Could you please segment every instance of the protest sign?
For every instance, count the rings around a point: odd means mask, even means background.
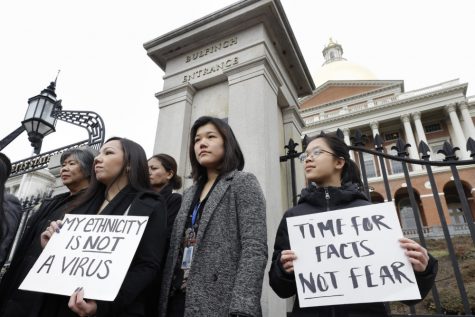
[[[69,296],[79,287],[84,287],[85,298],[110,301],[115,299],[124,279],[147,224],[148,217],[130,216],[73,215],[69,214],[64,217],[62,228],[59,233],[54,233],[40,256],[20,286],[20,289],[25,290],[64,295]]]
[[[295,251],[297,258],[294,262],[295,279],[299,298],[300,307],[323,306],[355,303],[380,302],[401,300],[420,299],[420,294],[412,267],[399,243],[398,239],[403,237],[395,208],[392,202],[286,218],[291,248]]]

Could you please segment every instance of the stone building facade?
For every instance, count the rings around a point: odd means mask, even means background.
[[[331,132],[340,129],[344,132],[346,142],[350,145],[350,138],[357,128],[368,137],[367,147],[372,148],[375,134],[380,134],[384,141],[384,152],[390,154],[397,154],[392,148],[400,137],[412,146],[408,149],[410,158],[419,159],[418,146],[420,141],[426,142],[432,150],[431,160],[440,160],[445,157],[437,153],[447,140],[453,145],[461,149],[456,153],[460,159],[470,159],[470,153],[465,150],[468,137],[475,139],[475,97],[466,96],[468,83],[462,83],[457,79],[410,91],[405,91],[403,80],[378,80],[373,77],[372,73],[359,66],[346,61],[343,57],[343,50],[340,44],[331,40],[323,51],[325,61],[317,76],[319,85],[311,95],[300,100],[300,113],[305,123],[304,133],[310,136],[324,131]],[[407,231],[415,228],[415,222],[408,194],[401,163],[386,159],[385,164],[389,176],[391,192],[398,211],[402,227]],[[434,167],[435,179],[447,221],[451,225],[462,225],[466,222],[449,167]],[[421,165],[409,165],[411,179],[421,213],[422,223],[425,227],[437,227],[440,223],[426,171]],[[363,158],[373,201],[378,202],[386,200],[379,159],[370,154],[364,153]],[[459,167],[459,171],[472,213],[475,218],[475,165]]]

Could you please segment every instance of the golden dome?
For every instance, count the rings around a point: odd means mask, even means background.
[[[330,38],[329,42],[322,52],[325,58],[325,62],[316,73],[312,74],[316,87],[318,87],[326,82],[330,80],[373,80],[377,79],[371,71],[365,67],[348,61],[342,57],[343,51],[342,46],[331,38]]]

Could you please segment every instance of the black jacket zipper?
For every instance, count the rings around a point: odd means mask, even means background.
[[[330,211],[330,198],[331,198],[327,187],[324,188],[325,194],[326,206],[326,208],[327,206],[326,211]]]

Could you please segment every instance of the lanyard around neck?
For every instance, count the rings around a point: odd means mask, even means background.
[[[192,217],[191,222],[192,220],[192,226],[194,226],[196,222],[198,214],[199,208],[200,210],[201,202],[198,202],[195,207],[192,213]]]

